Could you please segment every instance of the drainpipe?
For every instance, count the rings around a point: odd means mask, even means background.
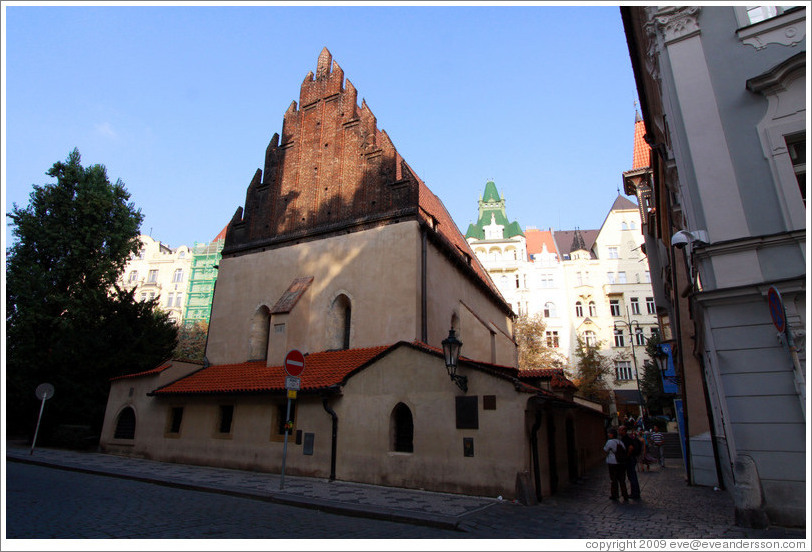
[[[332,420],[331,451],[331,463],[329,480],[333,482],[336,478],[336,467],[337,445],[338,416],[333,409],[328,406],[328,397],[323,397],[323,409],[331,416]]]
[[[427,320],[427,229],[423,226],[421,233],[421,339],[423,343],[428,343]]]
[[[537,434],[542,422],[542,415],[540,410],[536,409],[535,412],[535,421],[530,432],[530,444],[533,467],[535,487],[536,497],[539,502],[542,500],[541,485],[540,477],[541,479],[538,448],[538,436]]]
[[[710,429],[711,441],[715,464],[718,486],[720,489],[724,490],[725,486],[720,462],[720,458],[715,427],[715,421],[713,413],[713,407],[710,398],[706,379],[707,379],[704,360],[704,355],[699,355],[698,358],[703,377],[702,376],[703,391],[706,409],[708,414]]]
[[[689,411],[686,391],[684,341],[681,324],[680,301],[680,294],[678,283],[676,261],[676,252],[673,246],[669,250],[669,260],[673,285],[675,335],[678,335],[677,364],[679,371],[678,378],[683,406],[683,418],[685,430],[684,443],[685,467],[689,485],[693,485],[692,464],[691,459],[690,440]],[[675,227],[673,218],[671,194],[665,189],[667,227],[670,234]],[[689,271],[688,279],[693,293],[693,276]],[[690,298],[688,301],[689,313],[693,311]],[[694,330],[696,331],[696,322],[694,321]],[[693,253],[687,252],[688,256]],[[666,187],[665,182],[662,187]]]

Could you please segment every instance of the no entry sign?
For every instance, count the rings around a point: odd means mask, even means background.
[[[786,329],[786,318],[782,299],[777,289],[773,286],[771,286],[768,292],[768,301],[770,313],[774,324],[777,330],[783,333]]]
[[[298,376],[303,372],[305,364],[304,355],[299,351],[294,349],[288,352],[285,358],[284,367],[287,374],[291,376]]]

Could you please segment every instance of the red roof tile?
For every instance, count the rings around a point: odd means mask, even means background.
[[[642,168],[650,167],[650,161],[651,149],[644,139],[645,131],[644,121],[640,120],[635,123],[632,170]]]
[[[110,381],[139,377],[146,376],[155,375],[160,373],[168,368],[172,365],[170,361],[162,364],[155,368],[149,370],[136,373],[123,375],[110,378],[109,382]]]
[[[543,252],[543,246],[546,245],[548,253],[557,253],[554,239],[551,231],[544,231],[536,229],[527,229],[525,232],[527,251],[528,255],[537,254]]]
[[[225,238],[228,227],[228,225],[226,225],[215,237],[212,241],[212,243],[215,242],[226,239]]]
[[[481,265],[472,249],[459,230],[442,202],[426,185],[420,178],[415,175],[419,185],[419,208],[424,218],[433,225],[438,234],[442,236],[446,241],[456,249],[458,255],[463,256],[480,279],[506,304],[505,300],[483,266]]]
[[[215,365],[203,369],[154,391],[155,395],[190,394],[241,393],[279,391],[284,390],[286,373],[283,366],[266,366],[264,361],[252,361],[237,364]],[[391,349],[392,345],[376,347],[314,353],[305,356],[305,369],[301,376],[301,391],[322,389],[335,385],[342,384],[351,373],[367,364],[371,360]]]
[[[519,379],[521,380],[541,378],[550,378],[551,387],[556,388],[570,388],[577,389],[577,386],[565,376],[563,369],[534,369],[530,370],[523,370],[519,371]]]

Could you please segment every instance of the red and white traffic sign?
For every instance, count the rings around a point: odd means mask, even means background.
[[[287,374],[291,376],[298,376],[303,372],[305,365],[304,355],[299,351],[294,349],[288,352],[285,358],[284,367]]]
[[[786,317],[783,302],[780,294],[775,286],[771,286],[768,291],[768,303],[771,316],[774,324],[777,330],[782,333],[786,331]]]

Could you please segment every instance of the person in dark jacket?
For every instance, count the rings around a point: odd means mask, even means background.
[[[610,492],[610,498],[613,500],[618,500],[618,486],[623,497],[624,503],[628,501],[629,497],[626,485],[626,474],[625,465],[618,462],[616,455],[617,448],[625,448],[622,442],[618,437],[618,430],[611,428],[608,431],[608,439],[605,444],[603,449],[606,454],[606,462],[608,469],[611,483]]]
[[[642,447],[636,436],[634,427],[626,428],[624,425],[619,428],[619,436],[627,451],[627,460],[625,464],[625,471],[629,481],[629,487],[630,498],[638,501],[641,497],[639,483],[637,475],[637,463]]]

